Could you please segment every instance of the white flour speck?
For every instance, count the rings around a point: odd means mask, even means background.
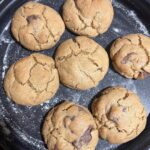
[[[122,31],[120,29],[113,27],[112,30],[117,33],[120,33]]]
[[[3,36],[1,37],[0,38],[0,45],[4,44],[3,43],[9,44],[16,43],[11,39],[6,38]]]
[[[45,111],[50,109],[50,106],[49,105],[45,105],[42,107],[42,111],[43,109]]]
[[[11,46],[11,43],[9,43],[4,56],[3,61],[2,75],[2,79],[4,79],[6,71],[6,70],[8,67],[8,54],[10,50]]]
[[[0,3],[1,4],[5,1],[3,0],[1,0]]]
[[[13,41],[10,37],[6,37],[5,33],[7,32],[10,26],[11,22],[10,20],[0,35],[0,45],[2,45],[4,43],[9,44],[14,43],[14,39]]]
[[[41,108],[42,106],[41,110],[45,112],[46,111],[50,109],[52,104],[53,106],[58,103],[59,99],[58,97],[57,97],[52,100],[44,102],[46,103],[41,104]]]
[[[10,26],[11,22],[11,20],[10,20],[7,25],[6,25],[4,29],[0,35],[0,37],[5,34],[3,33],[8,30]]]
[[[72,96],[72,101],[76,102],[77,104],[79,102],[81,95],[81,94],[77,92],[77,93],[72,94],[73,98]]]

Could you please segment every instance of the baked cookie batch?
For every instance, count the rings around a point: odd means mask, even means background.
[[[96,87],[105,76],[109,67],[109,58],[105,49],[89,37],[95,37],[107,31],[111,24],[114,14],[112,4],[110,0],[65,0],[62,10],[63,21],[59,14],[53,9],[48,6],[35,2],[27,2],[16,11],[12,20],[12,25],[11,29],[14,37],[21,45],[30,50],[35,51],[39,51],[51,48],[58,42],[65,30],[65,25],[70,30],[80,36],[64,41],[57,49],[55,55],[55,59],[40,53],[35,53],[21,59],[10,67],[4,79],[4,88],[8,97],[17,104],[32,106],[40,104],[52,98],[58,90],[60,82],[71,89],[85,90]],[[49,150],[95,150],[99,138],[105,139],[111,143],[115,143],[119,144],[127,142],[138,136],[144,129],[146,125],[147,117],[146,111],[139,98],[136,94],[122,87],[110,87],[101,92],[100,96],[94,100],[91,107],[92,113],[86,108],[72,102],[66,101],[54,107],[48,114],[45,120],[42,131],[43,136]],[[110,57],[115,70],[123,76],[127,78],[144,79],[150,75],[150,38],[141,34],[130,34],[117,39],[112,45],[110,52]]]
[[[109,61],[108,55],[104,48],[94,41],[84,36],[79,36],[74,39],[71,39],[67,40],[60,45],[56,52],[55,58],[56,66],[58,69],[60,80],[62,83],[68,87],[75,89],[85,90],[97,86],[99,82],[103,79],[107,72],[108,71]]]
[[[54,96],[59,87],[59,81],[58,72],[55,66],[54,60],[50,57],[42,54],[36,53],[33,54],[20,60],[11,66],[7,73],[7,74],[4,81],[4,87],[8,97],[17,103],[23,105],[27,105],[31,106],[40,104]]]

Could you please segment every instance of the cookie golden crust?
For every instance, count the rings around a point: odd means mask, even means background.
[[[76,89],[85,90],[97,86],[99,82],[103,79],[108,70],[109,62],[108,56],[106,51],[97,43],[91,39],[88,38],[83,36],[79,36],[74,39],[70,39],[66,41],[60,45],[56,52],[55,60],[58,70],[61,82],[65,85],[71,88]]]
[[[96,125],[92,116],[90,112],[85,108],[76,104],[67,101],[55,107],[48,114],[45,120],[43,127],[43,134],[45,142],[47,145],[49,150],[95,150],[95,148],[98,142],[98,132],[96,128]]]
[[[91,37],[94,37],[107,31],[110,26],[113,19],[114,13],[111,1],[109,0],[66,0],[63,6],[63,19],[67,27],[73,32],[79,35],[83,35]]]
[[[100,97],[96,99],[92,105],[92,112],[96,122],[99,132],[99,136],[104,139],[108,140],[110,143],[119,144],[127,142],[133,139],[139,135],[144,129],[146,125],[147,117],[146,112],[143,105],[142,105],[138,96],[130,91],[124,88],[120,87],[113,87],[107,89],[103,91]]]
[[[141,79],[143,79],[149,76],[150,74],[150,38],[144,35],[140,34],[130,34],[116,40],[113,44],[110,51],[110,56],[112,60],[113,65],[116,71],[120,73],[122,75],[128,78]]]
[[[50,48],[54,46],[59,40],[65,29],[64,23],[63,22],[59,14],[53,9],[45,5],[35,2],[27,2],[16,11],[13,17],[12,21],[12,25],[11,29],[14,36],[16,40],[22,44],[25,47],[30,50],[33,50],[38,51]]]
[[[31,106],[40,104],[53,97],[55,94],[59,86],[58,70],[55,67],[54,61],[52,58],[42,54],[33,54],[20,60],[11,66],[6,75],[4,81],[4,88],[9,98],[11,99],[18,104]]]

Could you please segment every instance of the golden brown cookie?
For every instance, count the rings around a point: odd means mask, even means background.
[[[101,93],[101,96],[96,99],[92,105],[92,112],[96,122],[99,132],[99,136],[104,139],[108,140],[110,143],[114,143],[118,144],[127,142],[133,139],[139,135],[144,129],[146,125],[147,118],[146,113],[144,107],[140,101],[139,97],[134,93],[122,87],[112,87],[105,90]]]
[[[54,46],[59,40],[65,29],[64,24],[59,14],[53,9],[45,5],[35,2],[27,2],[16,11],[12,20],[12,32],[16,40],[22,44],[25,47],[30,50],[33,50],[38,51],[50,48]]]
[[[97,43],[91,39],[88,38],[83,36],[79,36],[74,39],[70,39],[61,44],[57,50],[55,59],[59,74],[61,82],[65,85],[71,88],[85,90],[97,86],[99,82],[103,79],[108,70],[109,62],[108,56],[106,51]]]
[[[47,145],[49,150],[95,150],[95,148],[98,142],[98,132],[93,118],[90,112],[85,108],[84,107],[71,102],[65,102],[55,107],[48,114],[45,120],[43,128],[43,134],[45,142]]]
[[[111,1],[109,0],[66,0],[63,7],[63,19],[67,27],[73,32],[79,35],[83,35],[93,37],[97,36],[107,31],[110,26],[113,19],[114,13]]]
[[[117,72],[118,72],[122,75],[128,78],[141,79],[143,79],[149,76],[150,74],[150,38],[144,35],[140,34],[129,34],[131,35],[127,35],[116,40],[113,44],[110,51],[110,56],[112,60],[113,65]]]
[[[5,77],[4,83],[4,87],[8,97],[18,104],[31,106],[33,105],[37,105],[44,102],[45,101],[52,98],[55,94],[59,86],[59,81],[57,69],[55,67],[54,61],[52,58],[45,55],[36,53],[22,59],[17,62],[11,66],[7,73]]]

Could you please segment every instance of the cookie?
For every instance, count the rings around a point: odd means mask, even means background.
[[[142,79],[143,79],[149,76],[150,74],[150,38],[144,35],[140,34],[129,34],[131,35],[127,35],[116,40],[113,44],[110,51],[110,56],[112,60],[113,65],[116,71],[127,78]]]
[[[85,108],[72,102],[69,102],[65,101],[65,102],[55,107],[48,114],[45,120],[43,127],[43,131],[42,131],[45,142],[47,145],[49,150],[95,150],[98,140],[98,129],[97,131],[96,125],[92,116],[90,112]]]
[[[14,36],[16,40],[20,43],[26,48],[30,50],[33,50],[38,51],[50,48],[52,48],[59,40],[64,31],[65,27],[61,17],[60,16],[55,10],[45,5],[35,2],[27,2],[16,11],[13,17],[12,21],[12,25],[11,29]]]
[[[11,66],[6,75],[4,81],[4,88],[8,97],[18,104],[31,106],[40,104],[47,100],[52,98],[55,94],[59,86],[59,81],[58,72],[56,68],[55,67],[54,61],[52,58],[42,54],[33,54],[20,60]]]
[[[92,105],[92,112],[96,122],[99,132],[99,136],[104,139],[108,140],[111,143],[115,144],[119,144],[127,142],[133,139],[139,135],[144,129],[146,125],[147,117],[144,107],[140,101],[139,97],[134,93],[122,87],[112,87],[105,90],[101,93],[101,96],[96,99],[95,100]]]
[[[79,35],[83,35],[91,37],[99,36],[97,35],[102,34],[107,31],[110,26],[113,19],[114,13],[111,1],[109,0],[66,0],[63,6],[63,19],[68,29],[69,29],[73,32]]]
[[[55,59],[59,74],[61,82],[65,85],[71,88],[76,89],[84,90],[97,86],[99,82],[103,79],[108,70],[109,62],[108,56],[106,51],[97,43],[91,39],[88,38],[83,36],[79,36],[74,39],[70,39],[61,44],[57,50],[56,53]]]

